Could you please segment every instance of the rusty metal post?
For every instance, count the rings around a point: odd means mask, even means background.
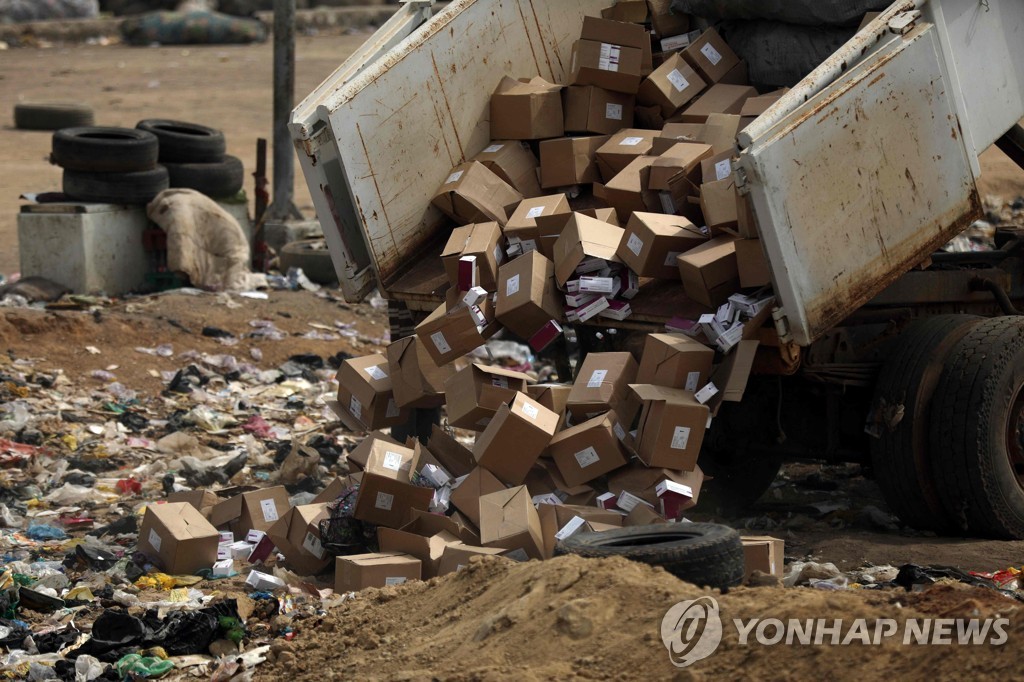
[[[267,211],[268,218],[275,220],[284,220],[290,217],[302,218],[293,202],[294,190],[294,171],[295,153],[287,126],[294,106],[295,74],[295,24],[296,0],[274,0],[273,57],[273,199]]]

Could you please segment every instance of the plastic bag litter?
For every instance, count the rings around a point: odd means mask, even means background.
[[[92,656],[87,655],[83,655],[78,657],[75,663],[75,682],[90,682],[104,674],[105,666],[99,660]]]
[[[794,562],[788,566],[789,571],[782,580],[785,587],[792,587],[809,583],[813,581],[823,581],[843,577],[842,573],[833,563],[801,562]]]
[[[66,532],[62,529],[54,526],[43,524],[32,524],[26,531],[26,535],[31,539],[38,541],[61,540],[68,538]]]
[[[151,657],[145,657],[138,654],[129,654],[118,660],[114,667],[117,673],[125,679],[137,677],[150,678],[158,678],[170,672],[174,667],[174,663],[168,660]]]

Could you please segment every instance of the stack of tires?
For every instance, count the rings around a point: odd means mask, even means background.
[[[225,199],[235,196],[242,189],[244,178],[243,165],[238,158],[225,153],[226,145],[223,133],[215,129],[193,123],[156,119],[148,119],[139,122],[136,127],[138,131],[153,135],[159,141],[159,163],[167,169],[170,187],[193,189],[215,199]]]
[[[169,186],[168,171],[158,164],[158,139],[152,134],[139,129],[104,127],[74,127],[55,131],[52,141],[52,161],[63,168],[63,193],[78,201],[123,204],[145,204]]]

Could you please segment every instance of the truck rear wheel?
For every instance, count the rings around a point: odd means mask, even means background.
[[[1013,539],[1024,539],[1024,317],[1010,316],[986,320],[973,328],[953,348],[935,391],[932,412],[931,444],[937,490],[957,529],[976,535]]]
[[[953,528],[936,489],[929,450],[929,432],[932,398],[946,359],[955,344],[983,318],[967,315],[941,315],[912,322],[896,341],[897,347],[885,362],[879,375],[872,404],[874,413],[880,424],[879,436],[871,441],[871,459],[877,482],[890,508],[906,525],[922,530],[945,532]]]

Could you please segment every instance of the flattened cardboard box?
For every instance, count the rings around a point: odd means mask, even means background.
[[[519,81],[505,76],[492,96],[490,106],[490,126],[492,139],[533,140],[560,137],[564,134],[561,86],[550,83],[539,77],[526,81]]]
[[[735,249],[736,237],[723,235],[715,238],[679,256],[677,260],[686,295],[693,300],[711,307],[717,307],[739,289],[739,275]]]
[[[560,193],[552,195],[526,199],[516,208],[504,229],[504,235],[510,244],[520,244],[524,253],[528,251],[537,249],[540,233],[539,218],[571,214],[571,209],[565,194]]]
[[[535,197],[542,194],[538,180],[538,160],[528,146],[521,142],[513,140],[495,140],[473,159],[482,164],[526,198]]]
[[[676,258],[681,254],[706,242],[708,238],[686,217],[644,212],[634,212],[630,218],[617,251],[619,258],[634,272],[642,277],[648,277],[670,280],[678,280],[680,276]]]
[[[210,523],[217,528],[226,527],[232,531],[236,538],[243,537],[251,530],[257,530],[265,532],[287,512],[290,507],[288,491],[282,486],[272,486],[272,487],[256,490],[237,495],[215,505],[210,514]]]
[[[602,179],[607,183],[637,158],[649,152],[653,145],[653,140],[657,135],[657,131],[630,128],[623,130],[611,136],[608,140],[597,152],[597,161]]]
[[[177,575],[191,575],[202,569],[211,567],[217,560],[219,533],[199,511],[187,502],[152,504],[147,507],[139,533],[138,550],[157,562],[166,573]]]
[[[337,375],[339,386],[337,398],[341,408],[362,425],[364,430],[372,430],[385,428],[403,423],[408,420],[409,412],[399,407],[394,397],[391,370],[387,359],[382,353],[347,359],[342,363]]]
[[[454,427],[482,431],[489,423],[500,407],[514,398],[517,392],[525,392],[527,385],[533,381],[528,375],[498,367],[493,367],[475,363],[458,372],[444,384],[448,401],[447,409],[449,424]]]
[[[433,198],[431,203],[451,218],[463,224],[478,223],[495,221],[502,225],[506,223],[509,214],[524,196],[479,162],[471,161],[458,166],[451,171]]]
[[[288,566],[300,575],[317,575],[331,564],[333,558],[323,546],[318,523],[328,517],[327,503],[316,503],[293,507],[267,531],[267,535],[284,555]]]
[[[781,578],[784,573],[784,540],[768,536],[741,536],[744,554],[744,579],[748,579],[755,570]]]
[[[469,564],[473,556],[503,556],[507,550],[499,548],[487,548],[456,542],[445,546],[436,575],[441,576],[457,572]]]
[[[635,99],[632,95],[607,90],[594,86],[569,86],[564,90],[565,131],[575,133],[587,133],[612,134],[623,128],[627,128],[633,126]]]
[[[613,262],[619,262],[616,251],[623,232],[621,228],[575,212],[554,245],[554,254],[556,280],[560,286],[572,277],[578,265],[588,256],[602,259]]]
[[[729,85],[720,83],[712,86],[682,111],[676,118],[682,123],[706,123],[711,114],[733,114],[738,115],[747,99],[757,96],[757,91],[753,87],[738,85]]]
[[[661,467],[682,471],[692,471],[696,464],[710,412],[708,407],[697,402],[692,393],[682,390],[644,384],[631,384],[630,388],[644,404],[638,424],[636,448],[639,459],[650,467]]]
[[[540,526],[540,520],[528,490],[524,485],[489,494],[480,498],[480,521],[481,541],[484,546],[504,548],[511,551],[522,550],[529,558],[540,559],[544,558],[544,542]]]
[[[427,351],[418,336],[412,335],[389,344],[386,351],[392,380],[392,388],[395,401],[400,408],[424,408],[439,407],[445,403],[444,388],[444,381],[459,369],[458,361],[438,366]]]
[[[662,115],[667,119],[696,97],[708,84],[680,55],[671,55],[649,76],[642,82],[638,92],[637,99],[641,104],[660,107]]]
[[[570,137],[553,140],[547,140],[540,143],[540,165],[541,187],[545,189],[591,183],[602,180],[596,160],[596,151],[608,141],[609,136],[595,136],[593,137]]]
[[[451,492],[451,503],[479,528],[480,522],[480,498],[485,495],[504,490],[505,486],[490,471],[477,465]]]
[[[496,309],[497,320],[505,327],[523,339],[528,339],[551,320],[559,321],[563,320],[563,309],[554,280],[554,264],[537,251],[530,251],[503,265],[499,271],[498,294]]]
[[[491,472],[501,481],[510,485],[518,485],[524,481],[531,468],[547,447],[561,420],[559,415],[533,400],[523,392],[518,392],[510,403],[501,406],[493,419],[478,438],[473,451],[478,464]]]
[[[501,328],[494,315],[494,308],[488,297],[479,307],[483,313],[486,325],[480,326],[467,306],[449,311],[447,304],[442,304],[435,312],[416,327],[416,334],[436,364],[441,365],[454,361],[482,345]]]
[[[546,452],[547,456],[554,460],[560,474],[568,485],[573,486],[589,482],[626,464],[627,460],[617,437],[613,432],[613,424],[608,415],[601,415],[559,432],[551,439]]]
[[[403,584],[409,580],[421,580],[421,564],[420,560],[405,554],[393,553],[372,553],[336,557],[335,591],[340,594],[358,591],[369,588],[378,588]]]
[[[629,390],[628,385],[635,382],[638,366],[630,353],[626,352],[587,353],[568,398],[567,408],[576,421],[583,421],[613,409],[624,401]]]
[[[740,62],[739,58],[715,30],[709,28],[695,41],[682,52],[683,58],[710,83],[718,83]]]
[[[632,213],[657,210],[660,203],[657,193],[648,189],[649,185],[650,169],[656,158],[652,156],[639,156],[634,159],[620,172],[605,185],[595,184],[593,194],[615,209],[619,222],[626,222]]]
[[[457,536],[447,531],[443,530],[429,536],[421,534],[415,522],[410,522],[399,530],[381,527],[377,529],[379,549],[383,552],[401,552],[417,558],[421,561],[422,578],[429,579],[438,575],[438,567],[446,545],[460,541]]]
[[[187,491],[174,492],[167,496],[166,502],[171,503],[183,502],[191,505],[208,519],[212,508],[221,500],[216,494],[208,490],[193,490]]]
[[[673,388],[679,388],[694,393],[709,382],[715,355],[714,350],[682,334],[657,333],[647,335],[637,374],[636,383],[657,385]]]

